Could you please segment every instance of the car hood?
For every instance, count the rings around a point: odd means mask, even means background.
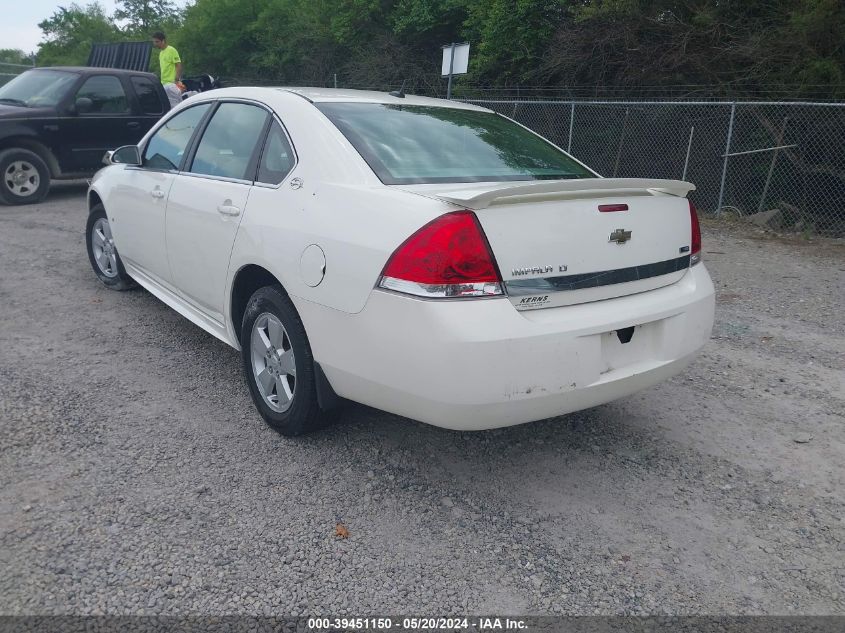
[[[56,109],[51,107],[27,107],[8,104],[0,103],[0,120],[21,119],[43,117],[56,115]]]

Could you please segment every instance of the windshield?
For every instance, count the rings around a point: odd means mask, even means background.
[[[0,104],[8,104],[32,107],[41,106],[56,106],[66,94],[68,89],[77,79],[78,75],[70,72],[50,70],[35,70],[22,73],[0,88]]]
[[[385,184],[410,184],[522,180],[590,178],[596,175],[542,138],[504,117],[488,112],[438,107],[356,103],[317,103],[316,107],[334,123],[358,151]]]

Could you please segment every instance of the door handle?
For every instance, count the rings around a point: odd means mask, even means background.
[[[151,191],[150,190],[150,195],[155,198],[164,198],[165,194],[162,190],[157,188]]]
[[[239,207],[233,206],[230,204],[222,204],[217,207],[218,212],[223,215],[230,216],[238,216],[241,211]]]
[[[131,121],[127,123],[127,126],[131,128],[135,128],[139,127],[140,123],[136,121]]]

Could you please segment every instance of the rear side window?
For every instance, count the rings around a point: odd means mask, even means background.
[[[122,84],[116,76],[106,75],[96,75],[87,79],[77,93],[76,98],[89,98],[92,102],[92,108],[85,114],[123,114],[129,112],[128,101]]]
[[[163,110],[162,102],[155,86],[152,81],[144,77],[132,77],[131,81],[141,107],[141,111],[145,114],[161,114]]]
[[[261,183],[274,184],[280,184],[294,166],[295,160],[293,151],[281,127],[277,122],[273,120],[263,151],[256,180]]]
[[[317,103],[317,107],[336,125],[385,184],[402,184],[584,178],[596,177],[593,173],[547,141],[517,124],[495,113],[446,107],[414,106],[361,103]]]
[[[157,130],[148,143],[145,150],[142,163],[144,167],[155,169],[173,170],[178,169],[192,135],[211,105],[206,103],[184,110],[167,120],[165,124]]]
[[[243,103],[223,103],[217,110],[203,133],[190,169],[192,173],[236,179],[247,179],[252,181],[254,173],[253,157],[268,115],[264,109]],[[251,174],[246,174],[251,163],[253,167]]]

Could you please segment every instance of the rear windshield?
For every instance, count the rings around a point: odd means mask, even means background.
[[[316,103],[316,107],[334,123],[358,151],[384,184],[407,184],[589,178],[594,174],[545,140],[502,116],[487,112],[437,107],[359,103]]]

